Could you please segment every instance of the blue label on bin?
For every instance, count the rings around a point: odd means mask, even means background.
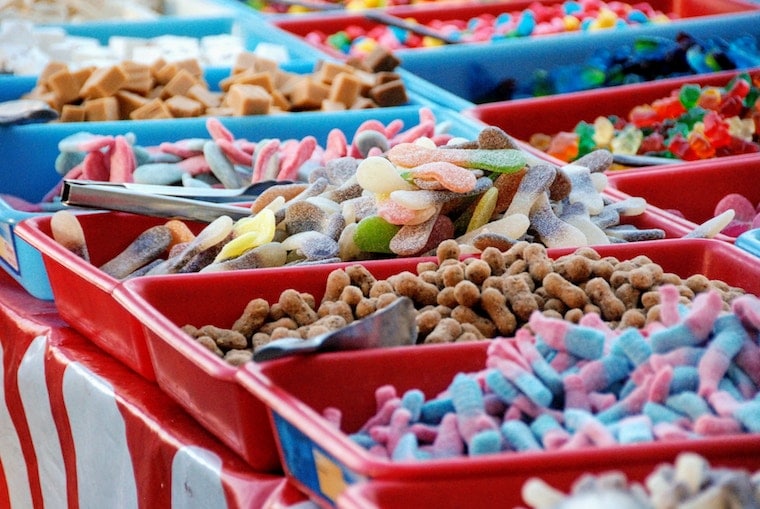
[[[280,446],[287,471],[302,484],[312,492],[330,503],[334,504],[341,493],[351,484],[361,481],[363,477],[350,470],[339,462],[300,430],[276,413],[273,413],[275,426],[279,438]]]
[[[17,274],[19,274],[19,265],[16,251],[12,225],[4,222],[0,222],[0,257],[7,267],[13,270]]]

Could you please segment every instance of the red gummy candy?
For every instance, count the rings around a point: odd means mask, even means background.
[[[664,138],[662,134],[658,132],[653,132],[647,136],[643,138],[643,139],[639,148],[639,153],[644,154],[664,151],[666,148],[664,142]]]
[[[661,118],[657,111],[650,105],[639,105],[630,110],[629,117],[629,121],[635,126],[639,128],[643,128],[656,126],[660,122]]]
[[[690,150],[687,155],[689,158],[685,156],[683,160],[706,159],[715,157],[715,149],[710,140],[705,134],[693,131],[689,134],[688,139]]]
[[[704,128],[704,133],[714,148],[730,145],[732,137],[729,131],[729,128],[718,113],[714,111],[708,111],[703,118]]]
[[[748,222],[738,221],[734,219],[725,227],[720,232],[726,235],[733,237],[737,237],[750,229],[751,223]]]
[[[680,100],[678,94],[672,94],[671,96],[664,98],[658,99],[652,102],[652,108],[654,109],[661,120],[670,119],[675,119],[687,112]]]
[[[550,145],[547,152],[550,155],[564,161],[571,161],[577,158],[579,149],[579,140],[577,134],[569,132],[560,132],[552,138]]]
[[[756,214],[755,207],[750,200],[743,195],[738,193],[730,193],[723,197],[716,205],[714,211],[714,215],[719,215],[732,208],[735,212],[734,220],[744,222],[751,222]]]
[[[744,108],[743,101],[741,97],[730,95],[723,99],[718,111],[724,118],[727,118],[741,115]]]

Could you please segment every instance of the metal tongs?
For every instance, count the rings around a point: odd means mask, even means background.
[[[153,216],[210,222],[224,214],[235,220],[251,216],[250,207],[238,206],[229,203],[251,201],[259,194],[273,185],[291,183],[279,181],[264,181],[238,189],[220,189],[173,186],[165,186],[64,179],[60,202],[68,206],[121,211]]]

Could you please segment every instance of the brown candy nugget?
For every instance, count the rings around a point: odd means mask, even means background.
[[[345,302],[340,300],[334,301],[329,301],[325,300],[319,307],[318,312],[318,316],[322,317],[323,316],[333,315],[340,316],[347,323],[353,322],[354,317],[352,308]]]
[[[477,313],[470,307],[459,305],[452,309],[451,313],[451,317],[461,324],[463,327],[467,324],[472,325],[478,332],[479,337],[492,338],[496,336],[497,332],[497,328],[493,321],[486,317],[482,316]],[[471,328],[469,332],[474,332]]]
[[[87,100],[83,104],[85,111],[85,119],[88,121],[114,121],[120,119],[119,101],[114,97],[112,96]]]
[[[60,115],[59,120],[62,122],[82,122],[86,120],[86,109],[84,106],[72,105],[67,104],[62,106]]]
[[[429,308],[420,311],[416,316],[415,321],[418,328],[418,334],[422,337],[428,336],[442,319],[443,317],[437,309]]]
[[[458,304],[469,308],[477,305],[480,299],[480,291],[479,286],[468,280],[461,280],[454,288],[454,296]]]
[[[320,107],[323,100],[328,98],[330,93],[330,88],[326,85],[309,78],[304,78],[299,81],[293,88],[289,95],[293,111],[312,110],[317,109]]]
[[[470,258],[465,260],[465,267],[464,274],[466,279],[472,282],[476,285],[480,286],[485,280],[491,276],[491,268],[485,261],[475,258]]]
[[[171,113],[165,103],[160,98],[155,98],[142,106],[134,110],[130,113],[129,118],[132,120],[165,119],[172,118]]]
[[[185,69],[180,69],[164,86],[161,90],[159,97],[165,100],[176,95],[186,95],[191,88],[199,83],[198,79]]]
[[[337,74],[332,82],[327,100],[341,104],[346,108],[350,108],[355,102],[360,95],[362,86],[361,81],[351,73],[342,72]]]
[[[573,254],[557,259],[553,265],[555,271],[570,282],[576,283],[588,281],[593,272],[593,261],[583,255]]]
[[[231,86],[229,91],[225,98],[227,104],[232,110],[233,114],[237,116],[254,115],[260,115],[269,113],[273,103],[272,96],[262,87],[258,85],[240,84],[236,84]]]
[[[381,45],[375,45],[373,48],[363,60],[362,64],[367,68],[373,72],[392,71],[400,65],[400,60],[391,52],[386,49]]]
[[[417,304],[422,306],[436,304],[439,291],[437,287],[431,284],[423,282],[412,273],[407,271],[389,277],[388,281],[393,285],[394,289],[398,295],[409,297]]]
[[[592,303],[596,305],[600,309],[602,318],[607,321],[613,322],[621,319],[626,310],[625,304],[621,300],[616,297],[614,292],[607,281],[602,278],[598,277],[587,281],[584,288]]]
[[[231,349],[243,349],[248,346],[248,342],[245,336],[235,331],[218,327],[211,325],[206,325],[198,329],[198,333],[205,336],[211,337],[219,348],[223,351]]]
[[[340,300],[346,303],[353,309],[354,309],[364,297],[360,289],[354,286],[346,286],[341,293],[339,300]]]
[[[80,97],[87,99],[101,98],[111,96],[117,92],[128,80],[127,74],[118,66],[109,66],[95,69],[83,84],[79,92]]]
[[[231,350],[225,353],[223,358],[225,362],[233,366],[240,366],[252,360],[253,356],[253,351],[250,349],[234,349],[236,350]]]
[[[164,103],[174,118],[189,118],[201,116],[205,108],[203,104],[186,96],[181,95],[177,95],[167,99]]]
[[[232,329],[238,332],[248,338],[252,337],[253,333],[261,327],[265,322],[268,316],[270,308],[269,304],[265,299],[257,298],[250,301],[246,306],[241,316],[233,324]]]
[[[298,292],[294,290],[285,290],[280,296],[279,302],[284,312],[299,326],[312,324],[319,319],[315,310],[305,301],[303,296]]]
[[[585,292],[581,288],[566,280],[559,274],[553,272],[546,275],[542,281],[544,287],[549,295],[559,299],[569,307],[577,308],[581,308],[588,303],[588,297]]]
[[[327,276],[324,298],[327,301],[335,301],[339,299],[343,289],[351,284],[351,278],[345,270],[334,270]]]
[[[521,321],[527,321],[531,314],[539,308],[526,278],[520,275],[510,275],[503,279],[503,290],[512,311]]]
[[[378,310],[377,304],[377,300],[369,298],[362,298],[355,307],[355,314],[357,319],[361,319],[373,313]]]
[[[425,337],[424,344],[446,343],[455,341],[462,333],[462,325],[456,320],[452,318],[442,318],[432,331]]]
[[[396,80],[380,84],[373,87],[370,91],[369,96],[378,106],[383,107],[399,106],[407,104],[409,100],[407,95],[405,86],[402,80]]]
[[[352,285],[357,286],[361,291],[362,295],[369,296],[372,288],[378,281],[366,267],[360,264],[356,264],[344,268],[349,277]]]
[[[76,77],[65,67],[50,75],[46,81],[46,85],[61,103],[71,103],[79,100],[79,91],[83,83],[78,81]]]
[[[506,297],[503,293],[494,288],[486,288],[481,295],[481,306],[486,312],[498,331],[499,335],[506,336],[513,334],[517,326],[517,321],[515,315],[508,309]]]

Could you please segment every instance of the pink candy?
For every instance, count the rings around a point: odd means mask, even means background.
[[[718,203],[715,208],[714,213],[717,216],[728,210],[733,209],[735,213],[734,219],[720,232],[727,235],[735,237],[753,228],[760,228],[760,203],[755,205],[747,198],[743,195],[738,193],[732,193],[723,197]]]

